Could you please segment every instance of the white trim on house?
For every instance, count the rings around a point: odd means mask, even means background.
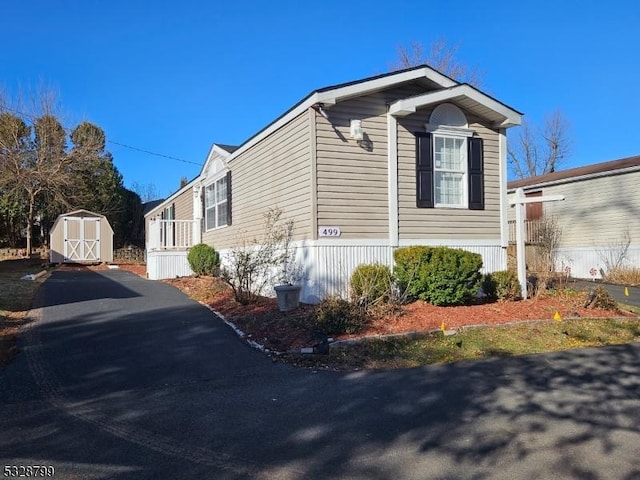
[[[388,246],[401,247],[418,245],[435,246],[501,246],[501,239],[459,239],[457,240],[444,238],[430,239],[419,238],[399,239],[397,245],[391,245],[388,239],[384,238],[376,239],[352,239],[326,238],[328,239],[306,240],[291,242],[299,246],[330,246],[334,247],[351,246]]]
[[[389,244],[397,247],[399,238],[399,219],[398,196],[398,159],[397,136],[397,122],[396,118],[387,113],[388,151],[388,198],[389,220]]]
[[[308,109],[319,104],[332,105],[340,101],[355,97],[369,94],[397,84],[420,79],[427,79],[444,88],[448,88],[459,84],[453,80],[427,66],[423,67],[362,81],[349,85],[327,89],[320,92],[316,91],[304,99],[297,105],[271,124],[251,138],[230,155],[229,162],[289,122]]]
[[[151,210],[144,215],[145,218],[150,217],[154,212],[156,216],[160,210],[163,210],[169,205],[178,197],[182,194],[189,189],[193,187],[193,185],[199,181],[199,177],[196,177],[189,182],[184,186],[170,196],[161,203],[157,205]]]
[[[509,237],[508,214],[509,207],[507,189],[507,143],[506,128],[499,129],[499,168],[500,190],[500,220],[501,242],[503,247],[507,247],[509,243]]]
[[[471,104],[467,109],[473,111],[473,107],[481,106],[496,114],[492,119],[497,127],[507,127],[521,124],[522,114],[510,108],[485,94],[466,84],[462,84],[454,87],[443,90],[439,90],[410,98],[398,100],[389,106],[389,113],[393,115],[402,117],[416,112],[417,109],[443,102],[465,98],[471,100]],[[486,113],[479,113],[480,116],[487,117]]]
[[[400,239],[399,246],[401,247],[418,245],[433,246],[461,247],[468,246],[474,247],[491,246],[497,246],[501,247],[501,243],[500,239],[449,239],[443,238],[441,239]]]

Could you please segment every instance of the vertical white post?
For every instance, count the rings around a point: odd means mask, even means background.
[[[389,243],[391,247],[397,247],[399,242],[399,235],[398,220],[399,216],[398,205],[398,171],[397,120],[391,114],[387,114],[388,150],[388,206],[389,212],[388,216],[389,220]]]
[[[518,277],[521,287],[521,295],[523,300],[527,298],[526,260],[525,249],[525,205],[524,201],[525,196],[523,188],[518,188],[515,193],[516,225],[516,247],[517,271]]]
[[[192,236],[192,245],[198,244],[202,242],[202,230],[201,228],[203,215],[202,208],[202,202],[201,197],[202,187],[199,185],[194,185],[193,190],[193,213]]]
[[[149,251],[158,249],[160,246],[160,222],[158,218],[151,218],[150,221],[149,226],[148,249]]]

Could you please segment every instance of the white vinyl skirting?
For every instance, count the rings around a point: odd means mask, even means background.
[[[194,275],[187,261],[187,250],[149,250],[147,253],[147,273],[149,279],[155,280]]]
[[[306,303],[316,303],[329,296],[338,295],[347,298],[349,279],[355,267],[361,264],[377,263],[393,267],[393,248],[388,245],[371,243],[367,244],[339,245],[307,245],[301,244],[296,246],[296,259],[301,268],[302,280],[301,300]],[[150,279],[174,278],[178,276],[187,276],[192,274],[186,258],[187,251],[166,251],[147,251],[147,271]],[[506,269],[506,250],[498,245],[466,245],[459,243],[450,247],[464,249],[483,255],[483,271],[490,272]],[[223,264],[226,258],[226,251],[221,249],[220,253]],[[274,295],[273,291],[263,292],[268,295]]]
[[[564,272],[575,278],[592,279],[602,279],[601,270],[606,272],[606,259],[613,260],[621,253],[619,248],[607,246],[603,247],[589,246],[591,247],[564,247],[558,249],[556,271]],[[623,266],[640,268],[640,246],[632,246],[626,251],[626,256],[623,262]]]

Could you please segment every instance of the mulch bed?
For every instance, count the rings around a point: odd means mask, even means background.
[[[361,332],[356,335],[343,335],[338,339],[428,331],[441,328],[452,329],[474,325],[494,325],[536,320],[552,320],[556,312],[563,318],[605,318],[625,316],[636,317],[629,312],[625,312],[582,307],[585,298],[578,291],[571,294],[546,295],[541,298],[521,301],[485,303],[471,306],[440,307],[418,301],[402,306],[399,312],[375,319]],[[218,279],[207,277],[184,277],[179,279],[165,280],[195,299],[205,304],[239,327],[249,338],[272,350],[283,352],[311,346],[320,341],[321,337],[309,327],[308,317],[312,314],[314,306],[304,305],[292,312],[279,312],[276,299],[262,298],[255,304],[241,305],[233,299],[230,289]]]

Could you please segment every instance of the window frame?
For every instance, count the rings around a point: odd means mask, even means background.
[[[453,135],[450,133],[444,133],[432,132],[433,140],[433,184],[434,194],[433,198],[435,208],[455,208],[468,209],[468,204],[469,190],[468,183],[468,143],[466,135]],[[446,148],[446,139],[455,140],[462,140],[460,149],[462,170],[455,170],[447,168],[437,167],[436,152],[437,139],[442,139],[445,143]],[[438,186],[437,181],[438,173],[446,173],[461,174],[461,191],[462,197],[460,203],[454,204],[438,202]]]
[[[229,226],[228,216],[229,202],[229,196],[228,192],[229,186],[229,180],[226,172],[221,173],[223,174],[218,175],[205,185],[203,190],[204,194],[204,221],[205,231],[207,232],[224,228]],[[218,224],[219,208],[223,204],[227,204],[227,214],[225,215],[224,224]],[[220,201],[215,200],[218,196],[217,186],[222,180],[225,184],[225,193],[223,199]],[[209,217],[208,213],[212,208],[214,212],[213,216],[215,225],[210,227],[209,222]],[[208,191],[213,186],[211,196],[213,199],[213,205],[208,205],[208,200],[209,196]]]

